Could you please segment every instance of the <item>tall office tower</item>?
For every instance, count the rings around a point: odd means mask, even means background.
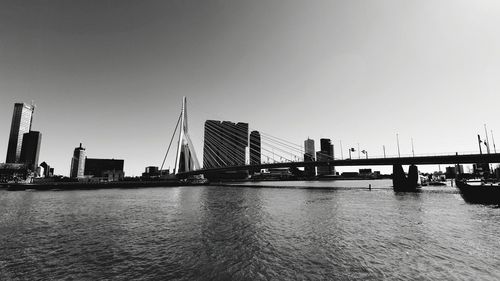
[[[308,162],[315,161],[314,157],[315,153],[315,149],[314,140],[308,138],[308,139],[304,141],[304,152],[305,150],[304,158],[304,162]],[[316,175],[316,171],[315,167],[311,166],[311,167],[306,166],[304,169],[304,173],[306,177],[311,177]]]
[[[333,148],[333,146],[330,139],[329,139],[324,138],[320,139],[320,146],[321,150],[317,152],[317,160],[320,161],[329,161],[334,159]],[[327,175],[334,174],[335,170],[333,166],[318,166],[317,171],[318,175]]]
[[[6,159],[6,163],[20,163],[20,159],[22,146],[22,142],[24,134],[29,132],[31,128],[32,119],[35,107],[34,105],[29,105],[22,103],[15,103],[14,108],[9,139]]]
[[[248,145],[248,123],[236,123],[225,121],[207,120],[205,123],[204,142],[203,165],[204,168],[208,168],[245,165],[246,148]]]
[[[22,146],[20,158],[20,162],[26,164],[31,171],[35,171],[38,166],[38,162],[40,146],[41,142],[42,134],[36,131],[30,131],[29,133],[25,133],[23,136]]]
[[[308,139],[304,141],[304,149],[305,153],[304,157],[306,158],[306,154],[309,161],[313,161],[314,160],[315,150],[315,145],[314,140],[308,138]],[[306,159],[303,160],[307,161]]]
[[[250,165],[260,165],[261,163],[261,136],[259,132],[257,131],[253,131],[250,133],[249,142],[249,161]],[[259,171],[261,169],[252,169],[251,172],[254,173]]]
[[[74,149],[74,153],[71,162],[70,178],[80,178],[84,176],[85,164],[85,148],[82,147],[82,143],[80,143],[80,146]]]

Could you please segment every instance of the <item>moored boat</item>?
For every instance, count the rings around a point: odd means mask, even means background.
[[[460,180],[456,179],[456,185],[465,201],[470,203],[485,204],[489,204],[500,205],[500,182],[486,182],[483,180]]]

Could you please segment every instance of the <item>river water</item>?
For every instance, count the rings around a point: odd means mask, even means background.
[[[66,191],[29,191],[13,192],[0,190],[0,280],[303,280],[500,280],[500,208],[465,203],[453,186],[426,188],[420,193],[393,193],[390,180],[370,181],[290,182],[266,183],[280,188],[207,186],[187,187]]]

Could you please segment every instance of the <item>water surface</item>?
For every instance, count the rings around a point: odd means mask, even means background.
[[[424,189],[421,193],[393,193],[390,180],[369,181],[280,182],[274,184],[282,188],[221,187],[217,186],[67,191],[11,192],[0,189],[0,280],[208,280],[371,280],[376,279],[399,280],[500,280],[500,260],[497,256],[500,249],[500,209],[489,206],[466,204],[453,187],[436,187]],[[321,187],[326,189],[306,189],[302,187]],[[372,184],[372,191],[367,190],[368,184]]]

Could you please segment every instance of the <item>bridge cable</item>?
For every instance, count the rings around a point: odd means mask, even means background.
[[[160,170],[160,176],[161,174],[162,169],[163,171],[163,167],[167,157],[169,151],[173,140],[174,138],[179,124],[182,116],[182,113],[181,113],[178,118],[176,126],[168,147],[162,163]]]
[[[244,130],[240,128],[236,128],[236,131],[231,131],[227,128],[223,128],[224,127],[220,128],[220,132],[221,131],[227,135],[231,135],[240,140],[245,140],[243,141],[247,142],[247,138],[243,138],[245,137],[238,134],[235,132],[238,131],[246,134],[245,130]],[[261,142],[261,149],[273,154],[276,156],[276,155],[281,158],[287,160],[291,162],[291,160],[287,158],[287,157],[275,152],[265,148]],[[218,133],[213,131],[216,130],[212,124],[208,124],[210,125],[205,127],[209,129],[209,130],[212,129],[213,134],[217,134]],[[288,151],[283,150],[278,147],[270,145],[266,143],[262,143],[265,145],[272,146],[272,147],[284,152],[288,153]],[[236,149],[225,146],[227,148],[231,150],[232,148],[232,155],[234,156],[235,154],[234,150]],[[275,161],[274,157],[272,157],[274,162]],[[230,138],[225,137],[228,139]],[[269,156],[266,157],[269,158]]]

